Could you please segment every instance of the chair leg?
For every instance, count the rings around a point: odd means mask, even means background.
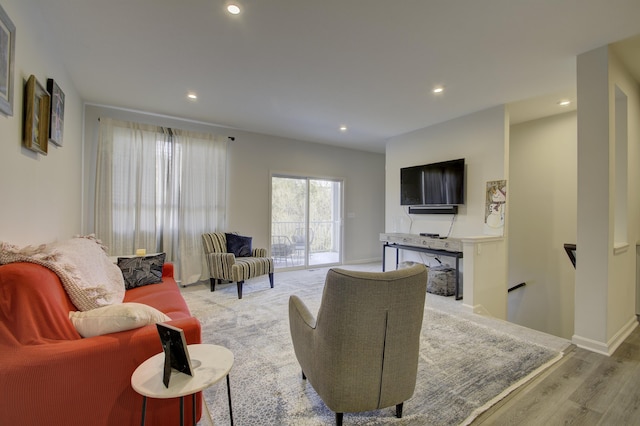
[[[336,426],[342,426],[343,422],[343,413],[336,413]]]
[[[215,287],[217,279],[213,278],[210,278],[210,290],[211,292],[215,291]]]
[[[272,273],[267,274],[269,275],[270,287],[273,288],[274,288],[274,274]]]
[[[238,281],[237,283],[238,299],[242,299],[242,289],[244,281]]]
[[[402,418],[403,404],[404,403],[401,403],[396,405],[396,417],[398,418]]]

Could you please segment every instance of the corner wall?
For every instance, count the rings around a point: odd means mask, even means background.
[[[578,207],[575,332],[573,340],[577,345],[600,353],[611,354],[637,325],[635,314],[636,284],[635,270],[639,212],[638,201],[638,149],[640,138],[637,122],[640,115],[640,92],[637,82],[631,78],[609,47],[605,46],[578,56],[577,66],[579,107],[578,112]],[[628,201],[626,205],[626,236],[620,236],[618,241],[614,240],[620,205],[616,201],[616,189],[621,177],[616,175],[616,163],[625,160],[628,171],[626,184]],[[616,144],[616,92],[618,87],[627,97],[627,158],[617,157]]]
[[[1,5],[16,27],[14,83],[14,106],[13,117],[0,116],[0,193],[2,200],[0,211],[0,240],[18,245],[47,243],[57,239],[66,239],[80,233],[81,211],[82,151],[81,137],[82,121],[82,103],[65,69],[56,54],[56,46],[52,43],[36,2],[29,0],[4,0]],[[22,142],[23,94],[25,82],[32,73],[45,88],[47,78],[54,78],[65,94],[64,131],[63,147],[58,147],[49,142],[48,155],[37,154],[23,147]]]

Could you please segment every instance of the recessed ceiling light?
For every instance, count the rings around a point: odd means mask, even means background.
[[[342,132],[346,132],[348,130],[347,126],[343,125],[341,126],[340,126],[339,130]]]
[[[564,107],[568,106],[572,103],[571,102],[570,100],[562,100],[558,102],[558,104],[559,106]]]
[[[435,88],[434,86],[433,92],[434,94],[438,94],[443,92],[444,91],[444,87],[440,86],[436,86]]]
[[[236,15],[240,14],[241,11],[239,6],[235,4],[230,4],[228,5],[227,6],[227,11],[231,14]]]
[[[197,98],[197,94],[193,92],[189,92],[187,95],[188,99],[192,100],[196,100]]]

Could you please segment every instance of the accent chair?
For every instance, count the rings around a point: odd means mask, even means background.
[[[202,234],[203,247],[210,275],[210,288],[212,292],[219,281],[223,280],[237,283],[238,298],[242,300],[242,291],[245,280],[268,274],[270,287],[274,288],[274,266],[273,259],[267,256],[267,250],[263,248],[251,248],[251,238],[227,233],[216,232]],[[240,241],[239,246],[235,241]],[[228,238],[234,240],[234,244]]]
[[[302,369],[302,380],[307,379],[330,410],[336,412],[336,425],[342,425],[343,413],[369,411],[396,405],[396,417],[402,417],[403,403],[412,396],[415,388],[418,363],[420,338],[426,293],[427,269],[423,264],[415,264],[409,267],[387,272],[363,272],[334,268],[328,270],[320,307],[316,318],[297,295],[291,295],[289,301],[289,319],[291,336],[296,357]]]

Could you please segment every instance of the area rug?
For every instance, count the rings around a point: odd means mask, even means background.
[[[308,382],[304,381],[291,344],[288,321],[288,299],[291,294],[299,295],[314,313],[318,310],[327,269],[275,273],[275,289],[270,288],[266,277],[245,281],[243,299],[237,299],[236,284],[220,285],[211,293],[207,283],[193,284],[181,290],[192,312],[202,323],[203,342],[225,346],[234,353],[235,360],[230,376],[234,421],[236,425],[291,425],[310,426],[334,424],[336,415],[327,408]],[[465,312],[458,300],[428,294],[422,331],[416,389],[412,398],[405,402],[402,420],[395,418],[395,407],[370,412],[345,414],[344,423],[350,425],[453,425],[466,424],[516,388],[559,359],[569,342],[489,318]],[[204,391],[204,395],[214,424],[229,424],[226,383],[222,381]],[[344,266],[349,269],[380,270],[378,265]],[[205,413],[200,425],[210,424]]]

